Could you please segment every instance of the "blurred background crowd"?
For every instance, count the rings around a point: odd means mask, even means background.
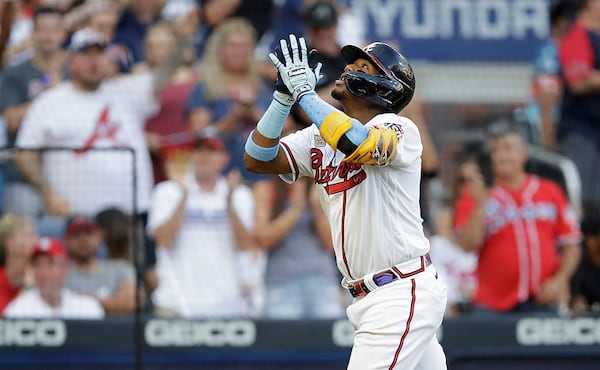
[[[288,186],[277,178],[249,173],[242,163],[244,143],[271,100],[276,73],[267,56],[288,33],[305,36],[309,47],[317,49],[324,70],[316,92],[334,105],[329,92],[345,66],[340,50],[344,44],[365,45],[371,41],[353,0],[1,0],[0,5],[0,161],[0,314],[9,317],[97,318],[144,313],[166,317],[213,318],[321,319],[342,317],[351,296],[340,286],[330,233],[310,178]],[[436,69],[426,63],[414,63],[418,85],[422,76],[425,87],[402,113],[418,125],[423,141],[421,201],[424,226],[430,238],[432,259],[450,288],[447,315],[500,315],[511,312],[559,315],[580,315],[600,313],[600,111],[600,0],[543,1],[549,33],[520,78],[528,88],[527,96],[486,106],[435,107],[435,84],[446,86],[459,74],[479,73],[458,68]],[[297,106],[284,126],[287,134],[312,124]],[[447,94],[470,96],[466,84],[455,84]],[[394,39],[385,41],[403,49]]]

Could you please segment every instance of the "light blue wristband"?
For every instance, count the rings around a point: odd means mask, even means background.
[[[254,142],[252,137],[254,132],[254,129],[249,135],[246,141],[245,146],[245,150],[248,155],[253,158],[257,160],[266,162],[271,160],[275,158],[278,154],[279,150],[279,143],[272,147],[267,148],[258,145]]]
[[[271,139],[276,139],[280,137],[284,123],[291,109],[291,106],[285,105],[275,99],[273,99],[269,106],[257,124],[257,131],[264,136]]]

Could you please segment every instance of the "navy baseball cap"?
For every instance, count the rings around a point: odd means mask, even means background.
[[[98,47],[102,49],[106,48],[107,42],[102,34],[95,30],[91,28],[84,28],[77,31],[72,35],[68,49],[70,52],[75,53],[83,51],[91,47]]]
[[[307,9],[303,17],[306,24],[313,28],[326,28],[331,26],[337,23],[337,12],[334,5],[328,1],[318,1]]]

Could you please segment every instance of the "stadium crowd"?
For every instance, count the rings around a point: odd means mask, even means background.
[[[366,45],[365,30],[348,0],[0,0],[0,105],[3,153],[0,174],[0,314],[11,317],[97,318],[141,312],[167,317],[198,318],[244,317],[276,319],[317,319],[342,317],[351,297],[339,284],[329,229],[309,180],[287,185],[277,178],[251,173],[243,165],[244,142],[270,103],[277,71],[266,56],[289,32],[305,37],[309,46],[319,50],[323,76],[315,89],[322,98],[336,105],[329,92],[345,66],[340,50],[344,44]],[[467,148],[449,171],[453,178],[442,183],[443,206],[432,207],[428,184],[440,174],[440,156],[428,129],[427,104],[417,95],[402,113],[417,123],[423,140],[421,209],[433,260],[449,288],[447,315],[486,315],[511,313],[580,315],[600,312],[600,197],[600,1],[594,0],[551,0],[548,14],[552,32],[532,64],[532,100],[524,103],[527,121],[490,117],[488,135],[473,152]],[[527,172],[529,148],[534,146],[563,155],[575,162],[582,182],[581,204],[573,204],[559,183]],[[311,124],[303,110],[295,106],[283,129],[289,133]]]

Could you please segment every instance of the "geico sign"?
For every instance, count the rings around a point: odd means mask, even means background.
[[[204,321],[170,320],[153,319],[148,321],[145,327],[145,339],[148,345],[157,347],[170,346],[198,346],[221,347],[227,346],[240,347],[246,347],[254,344],[256,337],[256,329],[255,324],[251,321],[244,320],[224,321]]]
[[[572,319],[550,318],[525,318],[518,321],[516,327],[516,338],[518,343],[522,345],[564,345],[568,344],[583,345],[587,345],[600,344],[600,319],[592,318],[578,318]]]
[[[4,320],[0,322],[0,346],[60,346],[64,345],[66,339],[67,331],[65,323],[59,320],[43,320],[39,321],[33,320]]]

